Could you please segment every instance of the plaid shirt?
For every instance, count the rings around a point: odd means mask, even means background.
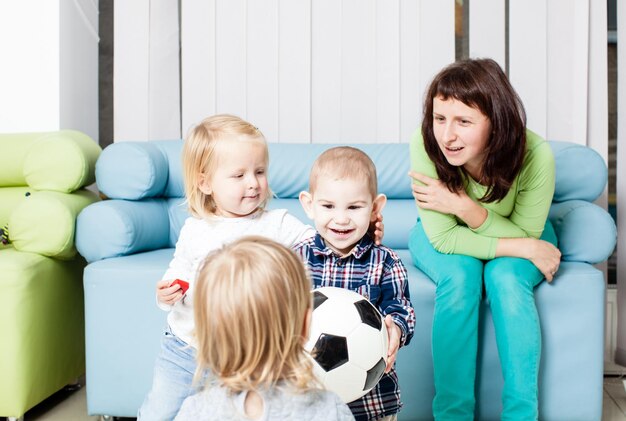
[[[293,248],[307,264],[315,288],[329,286],[350,289],[362,295],[375,305],[383,315],[390,314],[401,331],[400,346],[408,344],[414,332],[415,322],[415,314],[410,300],[406,268],[394,251],[384,246],[375,245],[369,235],[365,235],[347,256],[341,257],[336,255],[324,242],[319,234],[303,241]],[[378,384],[363,397],[348,404],[357,421],[378,419],[398,412],[402,406],[397,375],[394,367],[389,373],[384,374]]]

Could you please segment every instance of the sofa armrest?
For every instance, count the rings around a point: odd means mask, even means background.
[[[611,254],[615,247],[617,239],[617,232],[615,223],[607,211],[592,203],[581,200],[571,200],[559,203],[553,203],[549,214],[549,218],[554,227],[559,242],[558,246],[562,254],[562,260],[584,262],[593,264],[605,261]]]
[[[79,190],[71,194],[52,191],[34,191],[22,199],[10,215],[8,222],[9,239],[16,250],[35,253],[46,256],[64,259],[71,259],[77,254],[74,245],[76,222],[77,215],[86,206],[99,200],[96,194],[87,190]]]
[[[95,203],[85,208],[78,216],[77,225],[76,247],[81,255],[89,262],[108,258],[128,255],[140,252],[169,247],[169,231],[170,227],[167,202],[163,199],[150,199],[138,201],[131,201],[114,199]]]
[[[593,203],[602,193],[606,186],[608,178],[608,170],[603,158],[592,148],[571,142],[555,141],[548,142],[553,150],[556,168],[556,186],[554,194],[554,202],[561,202],[572,200],[584,200]]]

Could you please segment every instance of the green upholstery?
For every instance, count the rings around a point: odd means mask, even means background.
[[[27,185],[34,189],[41,190],[51,190],[69,193],[74,191],[95,181],[95,163],[101,151],[100,147],[86,135],[80,132],[71,130],[63,130],[58,132],[42,133],[14,134],[0,134],[0,186],[20,186]]]
[[[64,259],[76,257],[76,251],[74,244],[75,221],[78,214],[84,207],[99,199],[93,192],[86,190],[81,190],[71,194],[49,191],[38,191],[34,192],[20,202],[9,218],[10,235],[12,243],[16,250],[37,253],[42,255]],[[45,209],[45,213],[41,212]]]
[[[0,364],[0,415],[18,417],[29,409],[84,373],[84,331],[82,274],[84,263],[79,259],[63,261],[12,249],[0,250],[1,286],[2,304],[0,308],[0,325],[3,331]]]
[[[9,244],[0,245],[0,329],[3,335],[0,350],[0,417],[21,417],[28,410],[83,374],[85,370],[84,321],[82,275],[86,261],[76,253],[74,245],[76,215],[86,206],[98,200],[98,195],[82,187],[94,182],[95,162],[101,150],[95,141],[80,132],[65,130],[51,133],[0,134],[0,228],[8,228]]]

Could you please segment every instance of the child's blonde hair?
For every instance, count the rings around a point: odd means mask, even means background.
[[[317,386],[310,359],[304,352],[305,334],[305,321],[312,306],[311,283],[302,262],[292,250],[267,238],[258,236],[248,236],[224,246],[208,255],[199,270],[194,299],[194,311],[198,351],[197,355],[198,367],[197,378],[207,369],[219,382],[233,392],[271,387],[279,381],[284,381],[301,391]]]
[[[212,177],[218,164],[220,148],[229,148],[224,142],[257,141],[265,147],[265,160],[269,163],[269,154],[264,136],[258,129],[250,123],[234,115],[220,114],[207,118],[191,129],[184,142],[182,158],[185,194],[189,211],[193,216],[201,218],[216,215],[216,205],[212,196],[203,193],[199,188],[202,173],[206,177]],[[268,190],[268,195],[259,207],[263,209],[272,195]]]
[[[312,167],[309,179],[309,191],[312,195],[316,188],[319,176],[331,176],[340,179],[345,179],[360,180],[367,183],[368,189],[374,199],[377,195],[377,177],[376,168],[373,162],[367,154],[359,149],[347,146],[340,146],[331,148],[325,151],[317,158]]]

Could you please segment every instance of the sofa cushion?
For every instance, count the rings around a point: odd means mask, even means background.
[[[11,215],[8,222],[9,232],[9,237],[16,250],[20,251],[36,253],[46,256],[68,259],[77,255],[74,245],[75,223],[77,215],[86,206],[99,200],[96,194],[87,190],[80,190],[71,194],[51,191],[33,191],[30,195],[20,202]]]
[[[0,189],[0,203],[2,204],[0,207],[0,228],[5,227],[8,223],[10,216],[15,208],[25,199],[27,194],[32,190],[27,187],[5,187]]]
[[[143,251],[165,248],[169,246],[169,222],[167,201],[161,199],[148,199],[139,201],[113,200],[104,200],[85,208],[77,218],[77,230],[79,234],[76,239],[76,246],[82,256],[89,262],[107,258],[137,253]]]
[[[0,161],[0,186],[23,186],[27,185],[36,190],[50,190],[68,193],[95,182],[94,166],[101,150],[97,143],[81,132],[70,130],[62,130],[58,132],[18,134],[0,134],[0,148],[3,152]]]
[[[568,200],[585,200],[591,202],[598,198],[606,186],[608,175],[608,170],[603,158],[593,149],[585,146],[566,142],[553,141],[549,142],[554,154],[556,169],[556,185],[554,197],[554,202],[562,202]]]
[[[183,142],[179,139],[169,141],[133,142],[119,142],[105,149],[96,165],[96,177],[99,190],[110,198],[132,200],[156,197],[183,197],[183,189],[181,155]]]
[[[550,210],[549,218],[553,225],[559,242],[558,247],[562,254],[562,261],[572,261],[585,262],[593,264],[605,261],[611,254],[615,247],[617,239],[617,229],[614,221],[606,211],[595,204],[580,200],[571,200],[560,203],[554,203]]]
[[[325,150],[335,146],[347,146],[336,144],[306,144],[306,154],[303,154],[303,146],[296,144],[285,144],[269,143],[270,157],[270,169],[268,177],[272,189],[278,198],[297,198],[300,192],[308,189],[308,184],[310,169],[318,156]],[[376,165],[378,178],[378,191],[384,193],[391,199],[408,199],[413,200],[408,173],[410,166],[408,150],[408,145],[399,143],[387,144],[362,144],[348,145],[359,148],[369,156]]]

